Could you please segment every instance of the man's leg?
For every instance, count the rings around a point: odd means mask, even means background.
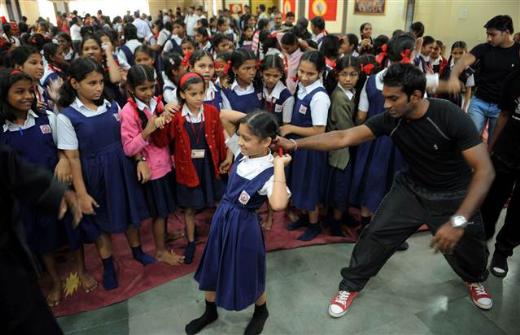
[[[504,205],[511,194],[516,178],[509,168],[505,167],[498,159],[492,158],[495,169],[496,175],[484,202],[481,206],[481,210],[482,218],[486,235],[486,240],[490,239],[494,236],[495,232],[496,223],[502,210]]]
[[[403,178],[397,175],[391,190],[384,198],[370,223],[363,231],[353,250],[349,266],[342,269],[341,274],[343,278],[339,286],[339,291],[329,304],[329,315],[336,318],[344,315],[357,294],[365,285],[371,277],[376,275],[386,262],[401,244],[412,234],[416,231],[425,220],[424,209]]]
[[[476,97],[473,97],[468,108],[468,115],[470,116],[478,130],[479,134],[482,134],[483,129],[485,125],[486,119],[486,107],[487,103],[484,101]]]
[[[496,124],[496,123],[501,111],[497,104],[489,103],[486,112],[486,116],[488,120],[488,142],[492,137]]]

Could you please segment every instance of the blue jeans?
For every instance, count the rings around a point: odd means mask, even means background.
[[[473,97],[470,103],[468,110],[468,114],[471,118],[476,126],[479,133],[481,134],[487,121],[488,123],[488,138],[491,139],[496,123],[498,117],[501,111],[496,104],[488,102],[476,97]]]

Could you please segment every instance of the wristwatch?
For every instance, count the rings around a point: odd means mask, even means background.
[[[453,228],[460,228],[464,229],[469,223],[467,219],[464,216],[460,215],[455,215],[451,217],[449,222]]]

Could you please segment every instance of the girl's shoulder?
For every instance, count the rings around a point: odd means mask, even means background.
[[[204,103],[203,106],[204,110],[204,114],[205,118],[218,119],[220,119],[220,114],[218,110],[214,105],[206,103]]]

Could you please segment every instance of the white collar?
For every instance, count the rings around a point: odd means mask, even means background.
[[[29,110],[27,114],[26,120],[25,120],[23,125],[20,125],[11,121],[7,120],[5,122],[3,126],[3,132],[7,132],[9,130],[14,130],[23,129],[27,128],[27,125],[35,119],[39,117],[34,111],[30,110]]]
[[[156,109],[157,105],[157,101],[154,96],[153,98],[152,96],[150,103],[150,105],[148,105],[139,99],[135,98],[135,101],[139,109],[144,111],[146,108],[152,115]]]
[[[177,88],[177,85],[169,79],[164,71],[163,70],[162,75],[164,83],[164,86],[173,87],[173,88]]]
[[[300,82],[298,83],[299,87],[299,92],[301,91],[304,95],[304,96],[316,89],[316,88],[321,87],[323,86],[321,80],[322,79],[319,79],[307,86],[305,86]]]
[[[237,81],[236,79],[229,88],[234,91],[248,92],[254,92],[254,86],[252,83],[246,88],[245,89],[240,86]]]
[[[243,156],[240,160],[240,162],[248,162],[249,164],[268,163],[272,163],[274,160],[274,158],[271,152],[269,152],[269,154],[260,157],[250,158],[249,156],[243,155]]]
[[[81,110],[92,113],[92,112],[99,113],[105,112],[110,104],[108,100],[105,99],[101,105],[97,106],[97,110],[93,110],[84,105],[82,101],[78,98],[76,96],[76,98],[71,105],[74,109]]]
[[[352,100],[355,94],[355,89],[347,89],[349,90],[344,89],[338,82],[338,87],[343,91],[349,100]]]
[[[188,108],[187,104],[183,104],[182,110],[181,112],[181,116],[185,117],[189,121],[193,123],[200,122],[204,121],[203,104],[200,108],[200,112],[196,115]]]
[[[284,84],[280,81],[278,81],[275,86],[269,95],[267,88],[264,86],[263,90],[265,98],[266,97],[271,97],[275,99],[279,99],[280,97],[281,92],[286,88]]]

